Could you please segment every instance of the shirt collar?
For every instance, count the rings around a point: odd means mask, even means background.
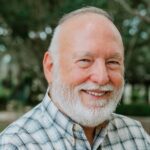
[[[49,90],[48,89],[43,100],[42,104],[43,108],[42,106],[43,110],[42,109],[43,115],[45,114],[47,114],[47,121],[48,119],[50,123],[54,125],[61,134],[65,136],[66,134],[72,136],[73,136],[73,131],[72,133],[74,123],[70,118],[60,111],[51,99],[48,93]]]

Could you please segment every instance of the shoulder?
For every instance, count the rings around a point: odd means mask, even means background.
[[[136,120],[123,115],[113,113],[111,118],[111,122],[118,128],[125,127],[134,127],[141,128],[141,123],[140,122]]]
[[[29,139],[33,137],[30,136],[37,131],[42,128],[42,119],[41,121],[42,115],[42,111],[40,105],[40,104],[38,105],[30,111],[24,115],[16,121],[9,125],[4,131],[0,133],[0,148],[2,145],[11,146],[25,144],[22,142],[27,140],[25,139]]]
[[[118,131],[125,131],[123,132],[127,131],[131,133],[129,134],[134,134],[134,136],[138,136],[137,132],[138,133],[140,134],[138,135],[141,135],[145,132],[143,132],[144,130],[140,122],[136,120],[126,116],[118,114],[113,113],[111,117],[110,124],[112,128],[112,129],[116,129]]]
[[[109,129],[110,133],[111,133],[116,136],[118,136],[118,138],[122,141],[131,141],[137,143],[137,145],[141,142],[146,144],[146,145],[150,146],[150,137],[146,132],[139,121],[129,118],[129,117],[117,114],[112,114],[111,121],[110,119]]]

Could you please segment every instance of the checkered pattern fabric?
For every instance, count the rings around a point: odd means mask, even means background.
[[[149,135],[145,132],[140,123],[127,117],[115,114],[112,114],[111,118],[107,126],[101,130],[96,133],[94,141],[92,147],[88,142],[83,130],[81,126],[77,124],[58,110],[58,109],[50,99],[47,93],[43,101],[29,112],[6,128],[0,135],[0,150],[150,150],[150,139]]]

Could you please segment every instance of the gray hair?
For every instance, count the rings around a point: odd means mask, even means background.
[[[84,7],[76,10],[64,15],[59,21],[58,24],[54,30],[53,36],[49,47],[48,49],[51,53],[54,58],[53,57],[54,61],[57,56],[58,58],[58,50],[57,50],[59,45],[58,36],[59,38],[60,29],[62,24],[73,17],[78,15],[82,15],[88,13],[92,13],[96,14],[101,15],[107,18],[111,21],[113,20],[111,16],[105,11],[102,9],[96,7],[88,6],[89,7]]]
[[[105,11],[102,9],[96,7],[88,6],[86,7],[84,7],[80,9],[78,9],[67,14],[66,14],[59,20],[58,25],[60,25],[71,18],[75,16],[84,14],[89,13],[93,13],[104,16],[110,20],[112,21],[113,20],[111,16]]]

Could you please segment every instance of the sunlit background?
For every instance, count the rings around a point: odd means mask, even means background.
[[[54,28],[57,24],[57,22],[62,15],[72,10],[90,5],[102,8],[110,13],[114,20],[114,22],[122,34],[125,48],[125,56],[126,58],[125,63],[126,69],[125,78],[126,82],[125,91],[121,103],[116,112],[126,115],[133,116],[142,122],[146,130],[150,133],[150,58],[150,0],[76,0],[72,1],[68,0],[20,0],[0,0],[0,131],[24,112],[30,109],[42,100],[44,94],[47,87],[47,84],[44,78],[42,64],[43,53],[47,50]]]

